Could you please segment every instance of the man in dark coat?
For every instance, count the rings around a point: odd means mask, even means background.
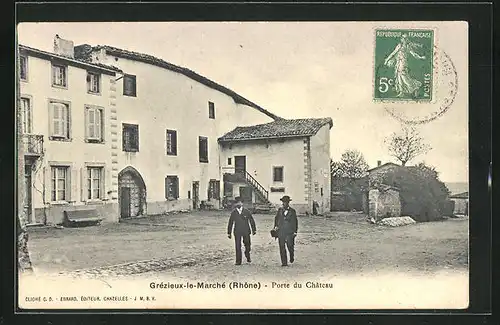
[[[235,207],[231,213],[228,224],[227,230],[228,238],[232,239],[231,238],[231,233],[233,232],[235,241],[236,257],[236,265],[241,265],[242,260],[241,245],[242,240],[245,247],[245,251],[244,253],[248,263],[252,262],[251,261],[250,253],[251,249],[251,243],[250,234],[256,235],[256,227],[255,222],[252,215],[249,210],[245,209],[243,206],[241,198],[237,196]],[[232,229],[234,224],[234,230]]]
[[[296,213],[295,209],[292,208],[288,205],[291,200],[289,196],[285,195],[280,199],[283,203],[283,207],[279,208],[275,217],[274,228],[278,234],[278,239],[280,251],[282,266],[288,266],[287,251],[287,248],[290,256],[290,263],[294,263],[294,248],[295,238],[297,234],[298,228],[298,222]]]

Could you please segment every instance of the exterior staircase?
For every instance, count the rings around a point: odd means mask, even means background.
[[[255,194],[256,198],[256,202],[252,204],[253,212],[256,213],[272,213],[275,209],[274,205],[269,201],[269,192],[251,175],[246,171],[241,171],[235,173],[232,178],[237,181],[243,182],[250,186]]]

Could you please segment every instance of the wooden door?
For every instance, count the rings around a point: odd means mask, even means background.
[[[131,195],[130,188],[126,187],[121,187],[120,201],[121,217],[130,217],[131,215],[130,207],[131,205]]]
[[[195,181],[192,186],[193,198],[193,209],[198,209],[199,207],[199,182]]]
[[[240,196],[242,200],[242,202],[247,203],[252,203],[252,188],[250,187],[240,187],[239,190]]]
[[[245,175],[246,173],[246,156],[235,156],[235,173]]]

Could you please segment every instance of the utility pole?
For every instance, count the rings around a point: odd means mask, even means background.
[[[16,119],[17,161],[17,207],[16,224],[17,246],[18,272],[32,272],[32,266],[28,248],[28,233],[26,227],[26,216],[24,206],[25,208],[26,192],[25,171],[25,163],[23,133],[22,127],[23,113],[21,105],[20,88],[20,60],[18,42],[16,34],[16,74],[15,78],[16,106]]]

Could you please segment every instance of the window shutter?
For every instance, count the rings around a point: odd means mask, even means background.
[[[60,125],[59,121],[60,117],[59,118],[60,112],[57,103],[51,103],[50,107],[50,111],[51,131],[51,135],[59,135],[60,133]]]
[[[101,110],[96,108],[94,117],[95,121],[95,137],[100,140],[101,140]]]
[[[80,167],[80,184],[81,194],[80,194],[82,203],[87,201],[87,172],[86,168],[82,167],[81,169]]]
[[[70,195],[68,199],[69,200],[73,201],[77,201],[78,193],[77,179],[78,175],[78,169],[76,168],[69,168],[67,169],[71,172],[68,176],[68,184]]]
[[[51,182],[51,167],[43,167],[43,177],[44,185],[43,183],[44,193],[44,202],[47,203],[51,201],[51,189],[52,191]]]
[[[177,177],[175,177],[175,190],[174,188],[175,194],[175,198],[178,199],[179,197],[179,178]]]
[[[96,110],[92,108],[89,108],[88,111],[88,118],[89,124],[88,122],[89,133],[89,137],[93,139],[96,137],[95,120],[96,122]]]
[[[56,67],[54,66],[52,66],[52,84],[55,84],[57,79],[56,78]]]
[[[105,187],[106,181],[106,176],[105,167],[102,167],[100,170],[101,173],[100,178],[100,193],[99,198],[102,199],[106,197],[106,185]]]
[[[165,177],[164,182],[165,198],[166,199],[168,199],[168,177]]]
[[[88,139],[90,137],[89,126],[89,110],[86,106],[84,115],[85,123],[85,139]]]
[[[69,138],[69,132],[68,113],[68,106],[63,104],[60,105],[61,113],[61,120],[62,130],[61,134],[64,136]]]

